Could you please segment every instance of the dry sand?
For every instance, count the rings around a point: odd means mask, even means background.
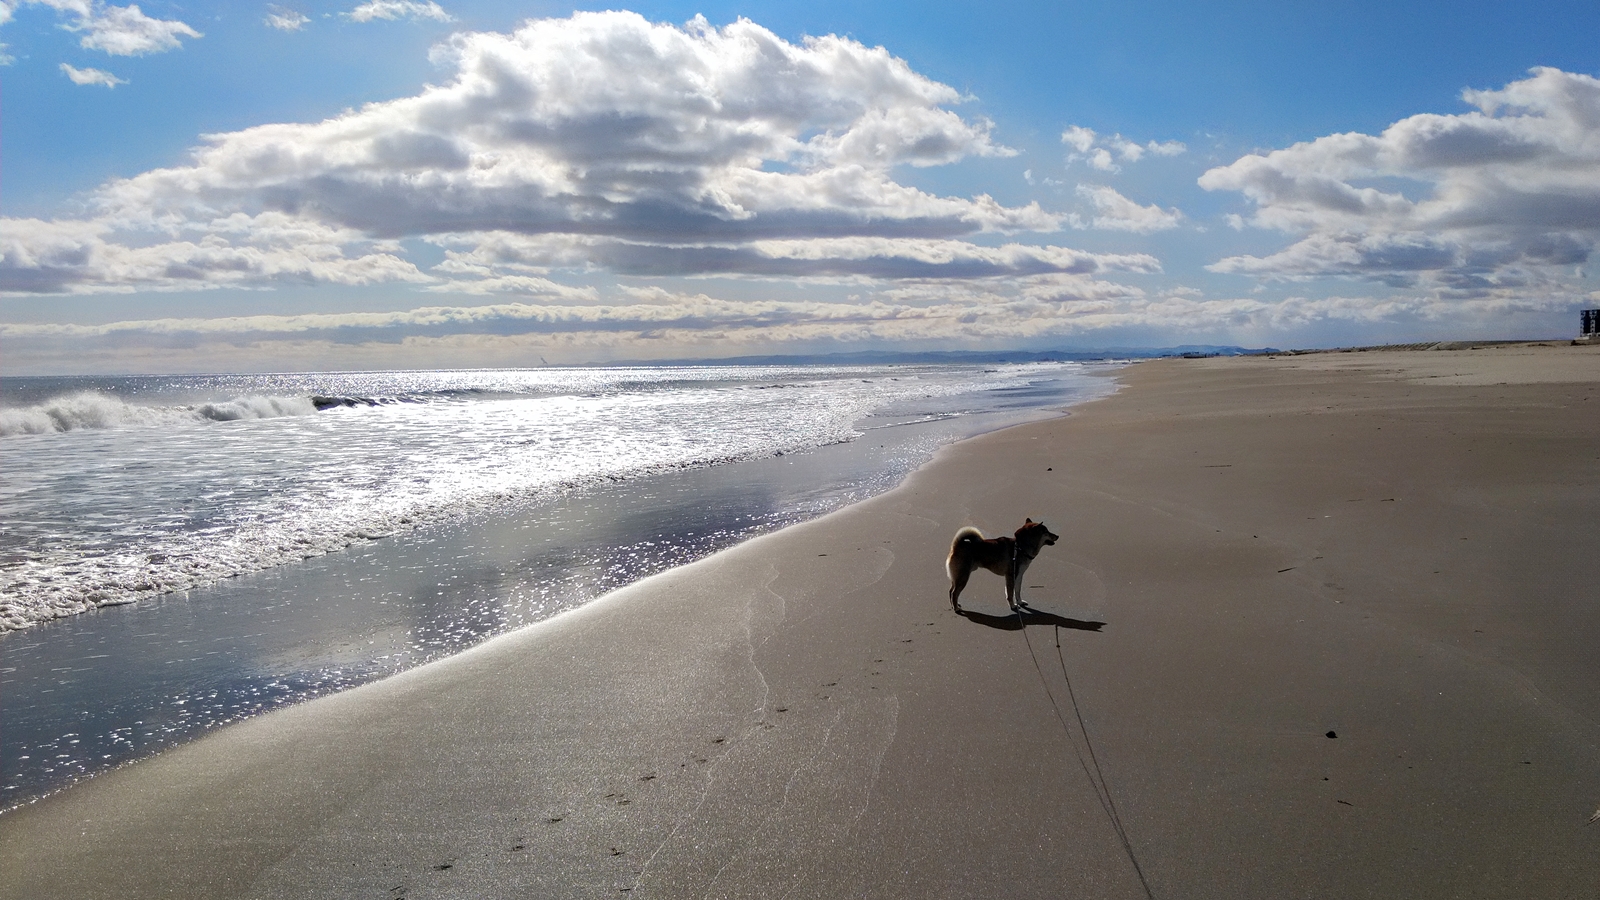
[[[1547,347],[1148,362],[1121,373],[1127,388],[1070,416],[953,445],[894,492],[641,583],[578,611],[390,680],[258,718],[0,818],[0,897],[1145,897],[1172,898],[1593,897],[1600,884],[1600,825],[1586,826],[1600,795],[1600,348]],[[1063,535],[1028,571],[1029,627],[1005,616],[1001,579],[979,572],[967,590],[973,619],[950,611],[942,558],[958,525],[1009,532],[1030,515]]]

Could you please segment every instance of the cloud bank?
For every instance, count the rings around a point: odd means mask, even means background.
[[[433,58],[451,77],[413,97],[373,104],[323,122],[267,125],[207,137],[189,163],[107,183],[94,197],[97,216],[80,221],[0,221],[0,275],[11,292],[92,292],[269,285],[288,278],[345,284],[385,277],[473,289],[475,282],[560,268],[609,270],[632,275],[722,275],[798,278],[965,277],[1153,268],[1153,262],[1058,248],[980,245],[974,235],[1057,230],[1063,220],[1033,204],[1010,208],[984,195],[967,198],[934,195],[896,181],[896,168],[943,165],[971,156],[1009,156],[983,119],[965,119],[949,108],[963,98],[885,51],[832,35],[791,44],[746,19],[717,29],[698,18],[682,28],[652,23],[633,13],[579,13],[568,19],[530,21],[513,33],[459,33],[434,49]],[[422,273],[395,242],[417,237],[450,249],[449,264]],[[424,14],[423,5],[379,1],[350,15]],[[291,247],[279,238],[286,231],[316,235],[306,247]]]
[[[1600,237],[1600,79],[1541,67],[1500,90],[1467,90],[1462,97],[1475,110],[1457,115],[1423,114],[1400,120],[1376,136],[1357,133],[1331,135],[1264,154],[1251,155],[1205,173],[1198,183],[1207,190],[1241,192],[1256,208],[1248,223],[1301,235],[1295,243],[1269,256],[1227,256],[1209,269],[1289,282],[1328,277],[1364,280],[1461,299],[1524,296],[1560,296],[1570,292],[1576,269],[1588,261]]]
[[[876,295],[847,302],[732,300],[653,287],[627,289],[611,303],[570,287],[567,296],[532,302],[491,303],[479,306],[433,306],[393,312],[137,320],[98,325],[0,324],[0,339],[8,348],[7,367],[20,369],[70,353],[87,369],[100,364],[140,369],[140,356],[153,367],[170,366],[171,351],[181,350],[188,365],[201,369],[223,365],[235,371],[295,364],[307,366],[393,365],[397,352],[411,365],[522,365],[543,355],[556,362],[793,352],[855,344],[941,342],[958,332],[971,342],[1000,345],[1069,335],[1108,325],[1165,321],[1176,311],[1193,312],[1196,304],[1078,275],[1046,275],[1002,285],[979,281],[906,282]]]
[[[1397,321],[1492,321],[1538,309],[1501,298],[1461,301],[1409,295],[1377,301],[1366,296],[1210,299],[1193,290],[1149,291],[1081,276],[1047,274],[1004,284],[986,281],[905,282],[848,303],[817,301],[737,301],[652,287],[626,290],[611,303],[579,289],[541,302],[503,302],[472,306],[430,306],[392,312],[150,319],[96,325],[0,324],[8,370],[46,369],[68,354],[81,371],[171,371],[175,358],[190,371],[264,371],[301,368],[412,366],[517,366],[539,361],[572,362],[726,356],[750,353],[804,353],[884,345],[947,347],[951,334],[960,334],[968,347],[1046,346],[1098,334],[1156,335],[1170,344],[1229,335],[1240,341],[1338,324],[1358,326]]]

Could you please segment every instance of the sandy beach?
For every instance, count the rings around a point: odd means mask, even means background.
[[[1600,730],[1600,347],[1548,346],[1151,361],[1120,371],[1121,392],[1060,417],[951,445],[894,491],[641,582],[583,608],[378,683],[259,717],[0,817],[0,897],[475,897],[1593,897],[1600,880]],[[975,574],[959,617],[947,602],[944,556],[958,526],[1009,534],[1029,515],[1062,536],[1026,573],[1027,618],[1009,616],[998,576]]]

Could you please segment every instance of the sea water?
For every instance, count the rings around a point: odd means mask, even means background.
[[[7,808],[241,718],[401,671],[576,606],[626,583],[890,487],[944,443],[1105,394],[1112,384],[1081,362],[1020,365],[665,367],[100,378],[6,378],[0,386],[0,808]]]

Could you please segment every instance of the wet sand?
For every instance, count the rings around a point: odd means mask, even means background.
[[[951,445],[897,490],[633,585],[599,602],[409,673],[246,722],[0,818],[0,897],[929,897],[1590,897],[1600,885],[1600,825],[1586,826],[1600,795],[1600,349],[1554,346],[1145,362],[1123,372],[1124,391],[1064,417]],[[980,571],[967,589],[968,618],[950,611],[942,560],[957,526],[1010,532],[1029,515],[1063,536],[1027,572],[1027,626],[1007,614],[1000,579]]]

